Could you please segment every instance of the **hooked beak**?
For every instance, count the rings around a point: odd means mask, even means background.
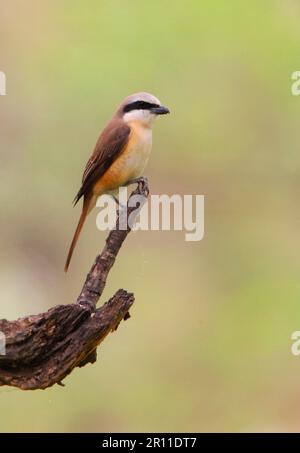
[[[153,113],[157,115],[160,115],[169,114],[170,112],[168,108],[162,105],[158,107],[155,107],[151,108],[151,113]]]

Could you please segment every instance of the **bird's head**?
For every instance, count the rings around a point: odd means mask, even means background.
[[[161,104],[161,102],[154,96],[148,93],[144,92],[140,92],[129,96],[122,102],[117,112],[118,116],[122,117],[125,122],[139,122],[145,126],[151,126],[152,122],[158,115],[162,115],[170,113],[168,108]]]

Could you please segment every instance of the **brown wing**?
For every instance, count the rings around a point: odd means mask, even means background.
[[[74,205],[79,201],[81,197],[89,194],[93,186],[106,171],[114,161],[119,154],[123,151],[128,141],[130,131],[130,127],[121,120],[114,120],[109,123],[103,131],[96,144],[94,151],[89,160],[84,170],[81,187],[74,200]]]

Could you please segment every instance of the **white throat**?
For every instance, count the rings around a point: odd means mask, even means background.
[[[123,119],[126,123],[136,122],[139,123],[145,127],[151,127],[156,115],[152,113],[148,110],[133,110],[124,114]]]

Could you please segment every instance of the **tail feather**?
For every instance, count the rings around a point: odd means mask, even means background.
[[[89,199],[84,200],[84,201],[81,215],[76,229],[70,246],[67,258],[64,269],[65,272],[67,272],[73,253],[75,247],[84,224],[88,213],[89,213]]]

